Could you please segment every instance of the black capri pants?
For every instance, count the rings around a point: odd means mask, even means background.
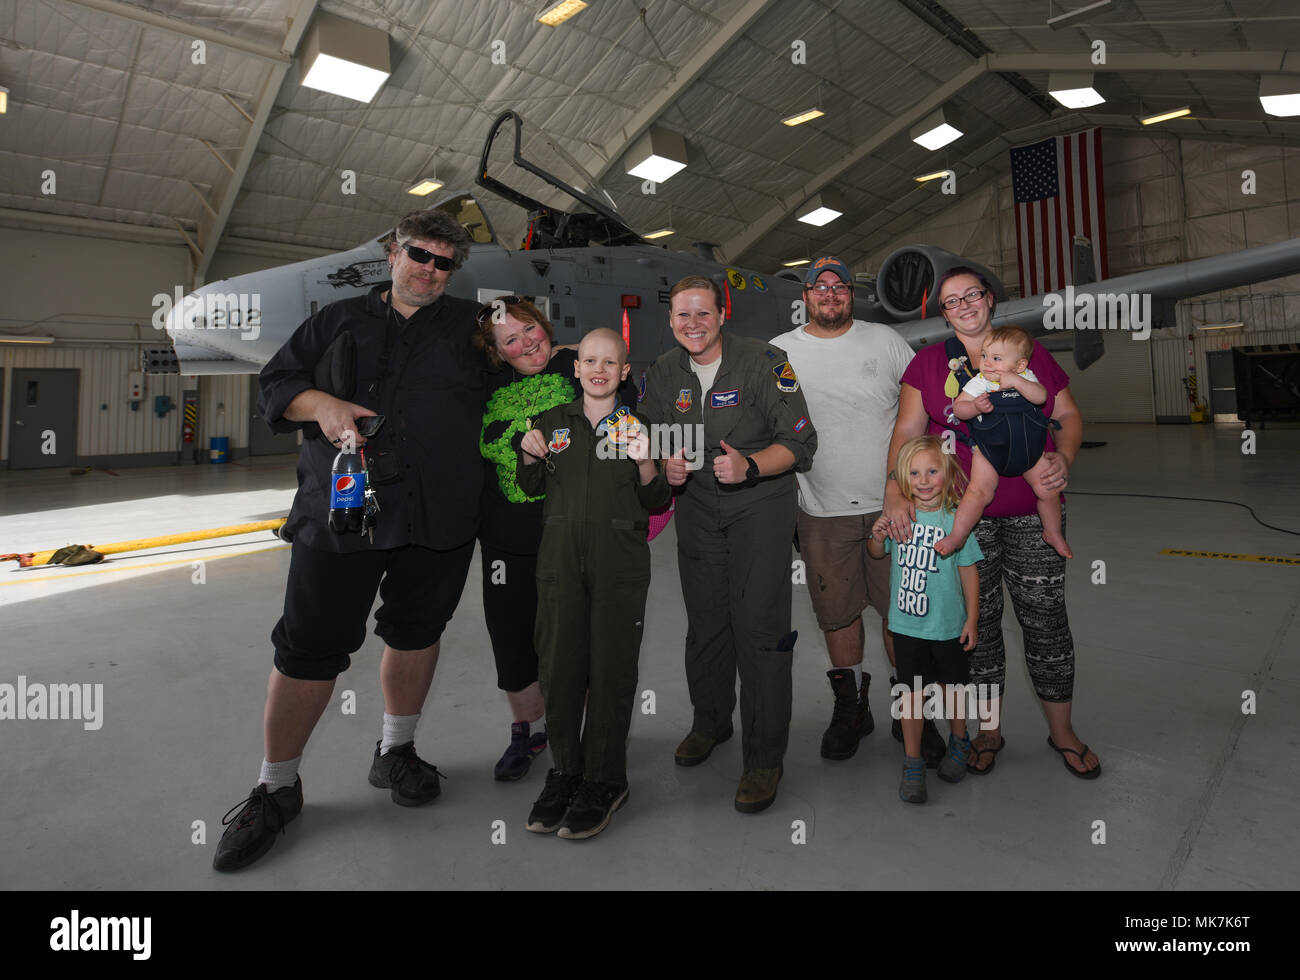
[[[538,680],[538,657],[534,643],[534,637],[538,600],[536,577],[537,555],[520,555],[502,551],[483,542],[481,548],[483,610],[496,665],[498,689],[515,694],[524,690]]]
[[[473,538],[458,548],[442,551],[411,545],[390,549],[345,553],[318,550],[294,541],[282,616],[271,633],[277,670],[291,678],[309,680],[333,680],[350,666],[350,656],[364,644],[367,618],[378,592],[382,604],[375,610],[375,634],[395,650],[423,650],[438,641],[457,606],[466,580],[474,546]]]

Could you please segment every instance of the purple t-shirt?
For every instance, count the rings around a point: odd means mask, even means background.
[[[945,383],[950,372],[944,343],[937,343],[919,351],[902,375],[901,382],[919,391],[930,422],[926,433],[941,436],[948,426],[943,423],[951,413],[952,400],[945,395]],[[1036,512],[1037,498],[1023,477],[1000,477],[996,494],[984,513],[989,517],[1025,516]],[[1050,417],[1053,411],[1056,394],[1068,386],[1069,377],[1045,348],[1035,341],[1033,354],[1028,365],[1047,392],[1047,400],[1042,407],[1044,414]],[[969,476],[971,463],[971,448],[957,440],[956,449],[959,462],[964,472]],[[969,436],[969,430],[966,423],[953,417],[954,427]],[[1054,451],[1055,445],[1049,429],[1045,451]]]

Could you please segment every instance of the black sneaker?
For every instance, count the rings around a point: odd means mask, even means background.
[[[627,801],[629,794],[628,784],[624,782],[599,783],[583,780],[578,787],[568,810],[564,815],[558,831],[558,836],[567,839],[586,839],[599,834],[608,824],[614,811]]]
[[[581,781],[581,776],[565,774],[558,770],[552,769],[547,772],[545,787],[529,813],[526,830],[536,833],[551,833],[556,831],[568,809],[577,788]]]
[[[217,846],[213,861],[214,869],[220,871],[236,871],[253,863],[272,847],[277,832],[283,833],[285,826],[300,814],[303,804],[302,786],[300,776],[292,787],[283,787],[272,793],[267,792],[265,784],[258,784],[245,800],[231,808],[222,819],[223,826],[227,826]]]
[[[391,788],[391,799],[397,804],[411,807],[423,805],[437,798],[440,793],[439,776],[444,775],[433,765],[422,760],[416,755],[413,741],[393,747],[385,754],[380,753],[381,740],[377,745],[369,776],[370,784],[378,788]]]

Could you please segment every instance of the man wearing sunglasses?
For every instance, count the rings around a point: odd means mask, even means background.
[[[854,282],[847,266],[835,256],[821,256],[810,264],[803,287],[808,323],[771,340],[785,351],[803,385],[821,445],[811,470],[796,475],[799,489],[798,538],[813,609],[826,641],[830,662],[828,674],[834,700],[832,719],[822,738],[820,754],[828,760],[845,760],[855,755],[860,740],[875,728],[868,701],[870,674],[863,671],[864,629],[862,613],[869,604],[882,616],[882,644],[892,666],[892,638],[888,631],[889,560],[871,558],[866,549],[872,527],[882,508],[888,446],[897,413],[901,377],[914,353],[891,326],[853,319]],[[937,765],[946,748],[932,720],[925,731],[925,744]]]
[[[367,619],[378,593],[375,633],[385,641],[380,670],[385,720],[369,774],[370,785],[388,790],[394,803],[417,807],[439,795],[439,771],[414,753],[415,730],[436,666],[441,635],[460,598],[473,551],[483,470],[478,445],[484,389],[484,359],[472,345],[478,303],[445,295],[450,277],[467,259],[471,240],[461,225],[443,212],[420,210],[401,219],[387,253],[392,278],[364,294],[326,305],[299,327],[261,372],[259,410],[275,432],[293,431],[307,421],[319,424],[320,436],[304,440],[298,463],[299,487],[281,536],[293,542],[283,612],[271,635],[275,651],[264,719],[265,756],[254,791],[231,810],[213,860],[216,870],[234,871],[257,860],[304,805],[298,769],[308,738],[331,699],[337,677],[364,643]],[[379,507],[371,533],[336,534],[328,526],[332,462],[340,447],[352,442],[363,451]],[[346,333],[355,344],[355,370],[330,371],[331,393],[315,387],[316,368]],[[376,415],[385,419],[374,431],[363,421]]]

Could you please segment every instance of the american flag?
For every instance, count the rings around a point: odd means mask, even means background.
[[[1010,149],[1021,289],[1021,296],[1040,295],[1074,282],[1072,241],[1075,235],[1088,239],[1092,245],[1095,267],[1101,280],[1108,277],[1105,210],[1100,133],[1097,127],[1078,133],[1055,137],[1024,147]]]

